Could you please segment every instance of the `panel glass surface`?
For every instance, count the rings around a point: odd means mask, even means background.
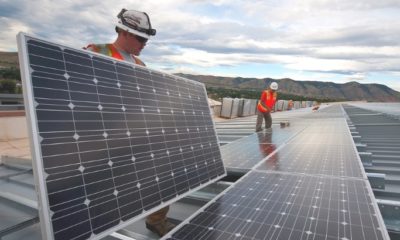
[[[351,104],[347,106],[345,105],[346,112],[348,112],[349,108],[352,109],[350,108],[354,106],[356,107],[366,109],[373,111],[385,113],[390,115],[399,117],[400,115],[400,103],[392,102],[387,102],[383,103],[351,103]],[[360,110],[362,109],[357,109]]]
[[[324,132],[316,133],[310,133],[309,131],[300,133],[291,143],[294,142],[297,144],[305,144],[326,145],[339,145],[352,146],[353,144],[353,139],[347,129],[346,132],[339,133],[335,133],[333,134]]]
[[[323,119],[309,119],[305,120],[303,119],[301,120],[302,122],[307,124],[307,128],[306,128],[305,132],[309,133],[328,134],[343,134],[348,133],[348,126],[346,120],[343,118],[325,118]]]
[[[380,223],[372,201],[373,197],[368,190],[368,181],[358,179],[342,179],[329,177],[270,173],[253,171],[212,203],[205,208],[180,229],[172,234],[168,239],[216,239],[220,240],[229,239],[280,239],[284,240],[313,239],[338,239],[369,240],[385,239],[384,235],[380,229]]]
[[[287,172],[294,172],[299,173],[335,176],[342,177],[352,177],[363,178],[362,170],[357,155],[357,154],[352,145],[325,145],[318,147],[314,144],[287,144],[282,150],[272,155],[256,168],[260,170],[271,170]]]
[[[278,128],[274,128],[272,132],[264,131],[259,132],[243,138],[228,144],[221,147],[221,154],[226,168],[248,170],[255,166],[259,162],[278,148],[282,144],[287,141],[302,128]]]
[[[33,109],[32,121],[33,137],[39,143],[35,147],[42,169],[36,169],[43,177],[40,181],[44,199],[42,208],[49,209],[49,223],[42,223],[42,226],[48,227],[56,239],[81,239],[94,238],[99,234],[133,218],[138,217],[172,199],[177,198],[199,186],[216,180],[225,174],[212,119],[210,113],[204,85],[199,83],[108,58],[27,37],[27,67],[30,73],[25,82],[27,88],[33,92],[30,100]]]
[[[275,153],[258,166],[257,169],[262,170],[271,170],[287,172],[292,172],[319,175],[325,175],[341,177],[349,177],[364,178],[363,171],[360,161],[351,136],[344,119],[325,119],[323,120],[314,120],[310,121],[310,125],[288,142],[279,152]]]
[[[344,114],[342,108],[340,104],[335,104],[337,105],[333,105],[327,106],[323,105],[316,111],[310,111],[311,113],[307,115],[302,116],[302,118],[311,119],[316,119],[335,118],[343,118],[344,116]]]

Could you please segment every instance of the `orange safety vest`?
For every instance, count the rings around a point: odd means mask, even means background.
[[[276,102],[277,98],[277,93],[269,89],[265,90],[264,90],[258,103],[257,108],[259,111],[264,113],[269,112],[272,110]]]
[[[133,62],[131,59],[124,59],[124,58],[121,53],[117,50],[113,44],[91,44],[86,47],[83,49],[89,50],[108,56],[121,60],[130,61],[128,62]],[[135,56],[131,55],[131,56],[133,59],[135,64],[145,66],[145,65],[140,59]]]

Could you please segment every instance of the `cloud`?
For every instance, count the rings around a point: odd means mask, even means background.
[[[350,81],[361,81],[366,79],[366,74],[364,73],[356,73],[354,74],[349,76],[346,78]]]
[[[157,35],[149,41],[141,56],[144,61],[168,70],[197,71],[208,68],[226,68],[227,75],[233,68],[237,69],[253,64],[274,64],[282,66],[291,74],[295,72],[309,73],[300,76],[318,76],[313,74],[327,74],[331,76],[338,74],[345,78],[352,78],[361,80],[361,76],[371,76],[371,72],[386,74],[400,71],[400,44],[398,40],[400,33],[400,24],[396,24],[400,7],[399,0],[366,0],[357,2],[344,0],[311,0],[303,1],[287,0],[273,1],[255,0],[251,1],[239,0],[176,0],[150,1],[128,0],[103,1],[91,0],[84,1],[68,0],[60,4],[55,1],[41,0],[18,0],[10,1],[0,0],[0,28],[2,32],[0,39],[0,50],[7,51],[16,50],[15,36],[19,30],[59,43],[74,47],[82,47],[90,43],[104,43],[113,41],[115,37],[114,24],[117,14],[121,8],[136,9],[147,12],[150,16],[153,27],[157,29]]]
[[[20,31],[28,32],[29,30],[29,26],[28,26],[22,22],[14,21],[4,17],[0,17],[0,26],[2,26],[2,32],[0,36],[0,49],[2,49],[6,51],[15,51],[16,39],[16,33]],[[13,43],[12,45],[9,43]]]

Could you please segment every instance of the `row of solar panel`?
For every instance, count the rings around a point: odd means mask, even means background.
[[[270,133],[258,133],[222,147],[222,155],[227,168],[247,168],[248,173],[236,183],[196,213],[177,229],[164,239],[310,239],[389,239],[369,184],[364,173],[340,107],[334,106],[325,109],[317,120],[311,120],[304,116],[303,126],[281,138],[274,136],[284,136],[287,129],[276,128]],[[275,142],[270,139],[279,140]]]

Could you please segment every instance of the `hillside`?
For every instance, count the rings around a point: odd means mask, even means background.
[[[360,100],[384,102],[400,101],[400,93],[384,85],[378,84],[362,84],[355,82],[350,82],[343,84],[338,84],[331,82],[305,81],[296,81],[288,78],[282,79],[276,79],[266,78],[262,79],[252,78],[211,76],[203,75],[177,74],[178,75],[205,83],[207,87],[241,90],[248,90],[259,91],[269,85],[270,82],[275,81],[279,82],[279,92],[285,94],[324,99],[353,100]],[[0,69],[5,69],[18,68],[18,56],[16,52],[0,52]]]
[[[0,50],[0,69],[5,68],[15,68],[19,67],[18,62],[18,54],[15,52],[1,52]]]
[[[279,92],[287,94],[309,97],[349,100],[354,101],[364,100],[366,101],[389,102],[395,102],[400,101],[400,93],[382,84],[362,84],[355,82],[350,82],[343,84],[338,84],[331,82],[305,81],[296,81],[288,78],[282,79],[273,79],[269,78],[259,79],[256,78],[226,77],[184,74],[178,74],[178,75],[204,83],[207,87],[224,88],[250,90],[259,90],[266,88],[273,80],[279,83]]]

